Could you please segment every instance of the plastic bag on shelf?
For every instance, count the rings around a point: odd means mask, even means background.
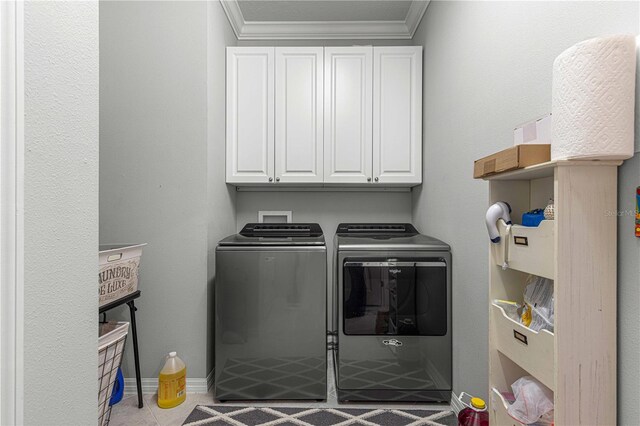
[[[524,293],[524,306],[522,311],[521,320],[522,324],[535,331],[539,331],[544,329],[554,332],[554,310],[553,281],[549,279],[533,275],[529,275]]]
[[[551,412],[554,408],[553,397],[553,392],[531,376],[524,376],[514,382],[511,386],[516,400],[508,407],[508,414],[520,422],[526,424],[534,424],[543,418],[548,419],[547,413]]]
[[[507,300],[494,299],[493,303],[498,306],[502,308],[507,316],[517,322],[520,322],[520,319],[522,306],[516,302]]]
[[[553,409],[542,416],[539,420],[532,424],[532,426],[553,426],[554,424],[554,413]]]

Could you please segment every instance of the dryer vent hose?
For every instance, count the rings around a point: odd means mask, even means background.
[[[496,243],[500,242],[500,236],[497,227],[497,221],[502,218],[507,225],[511,225],[512,223],[510,216],[511,208],[509,204],[502,201],[498,201],[489,207],[486,214],[486,224],[490,239],[492,243]]]

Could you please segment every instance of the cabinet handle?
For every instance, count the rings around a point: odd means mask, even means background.
[[[375,182],[378,182],[379,180],[379,178],[377,177],[375,177]]]
[[[367,177],[367,181],[370,182],[372,180],[371,177]]]
[[[279,182],[280,180],[280,178],[278,177],[276,177],[276,182]]]
[[[274,181],[273,180],[272,176],[271,178],[270,176],[268,180],[270,181],[268,182],[270,182]]]

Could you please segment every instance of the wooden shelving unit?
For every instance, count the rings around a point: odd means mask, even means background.
[[[512,382],[525,375],[531,375],[554,391],[555,424],[563,426],[586,425],[616,425],[616,329],[617,171],[620,161],[558,161],[545,163],[484,178],[490,184],[489,205],[497,201],[507,201],[513,209],[511,216],[514,224],[518,224],[524,212],[547,205],[549,197],[555,201],[555,221],[545,221],[537,228],[513,227],[510,236],[506,236],[504,225],[499,228],[504,237],[499,244],[491,244],[489,264],[489,374],[490,416],[492,425],[520,424],[507,415],[505,402],[498,391],[510,391]],[[508,318],[502,309],[491,303],[495,299],[522,300],[526,279],[530,273],[554,279],[555,318],[554,334],[547,331],[535,332]],[[527,247],[515,247],[513,236],[525,232],[529,243]],[[507,243],[509,269],[502,268]]]

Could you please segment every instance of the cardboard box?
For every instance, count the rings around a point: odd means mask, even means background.
[[[518,169],[541,163],[550,161],[550,145],[546,144],[524,144],[512,147],[475,161],[474,164],[474,178],[479,178],[511,170]]]
[[[519,125],[514,130],[514,145],[527,144],[551,144],[551,122],[552,118],[551,114],[546,114],[546,115]]]

